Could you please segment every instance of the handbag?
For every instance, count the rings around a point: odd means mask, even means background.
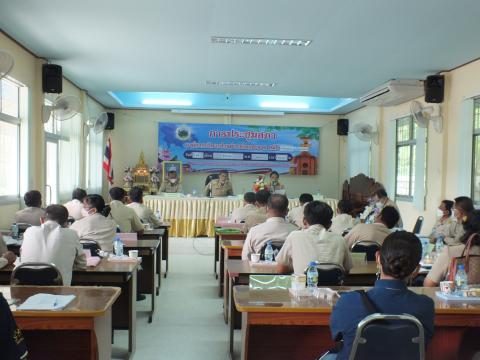
[[[473,240],[478,234],[474,232],[468,239],[464,249],[460,257],[452,258],[450,264],[448,280],[451,281],[455,281],[456,272],[457,272],[458,265],[463,264],[467,275],[467,284],[480,284],[480,255],[471,255],[470,252],[472,246]]]

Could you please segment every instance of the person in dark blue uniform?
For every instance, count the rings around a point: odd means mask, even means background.
[[[380,279],[375,282],[375,287],[367,292],[368,298],[381,313],[396,314],[409,314],[417,318],[424,326],[425,338],[427,342],[433,337],[434,327],[434,303],[432,299],[424,295],[419,295],[407,289],[407,282],[416,271],[421,260],[422,250],[421,242],[414,234],[404,231],[398,231],[387,236],[380,250],[376,255],[376,263],[381,269]],[[334,307],[331,316],[330,323],[332,338],[336,341],[343,339],[343,345],[337,354],[330,354],[324,359],[348,359],[355,336],[358,323],[372,313],[365,306],[359,292],[349,292],[343,294]]]

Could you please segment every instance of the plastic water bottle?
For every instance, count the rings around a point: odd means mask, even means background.
[[[155,217],[160,221],[161,221],[161,214],[159,210],[158,209],[155,213]]]
[[[274,258],[274,252],[271,243],[271,241],[268,241],[267,244],[267,246],[265,250],[264,257],[265,257],[265,261],[269,262],[273,262]]]
[[[307,281],[307,289],[313,289],[317,287],[318,281],[318,271],[316,267],[317,262],[313,261],[309,263],[309,264],[306,275]]]
[[[439,255],[444,245],[444,236],[440,235],[439,234],[436,238],[435,250],[438,256],[438,253]]]
[[[19,229],[17,224],[15,223],[13,223],[11,227],[12,237],[14,239],[18,239],[19,235]]]
[[[114,242],[114,251],[115,255],[119,257],[123,256],[123,243],[119,236],[116,236]]]
[[[466,289],[467,287],[467,282],[468,280],[466,272],[463,264],[459,264],[457,267],[457,271],[455,277],[455,291],[461,291]]]

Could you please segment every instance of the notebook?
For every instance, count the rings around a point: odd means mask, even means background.
[[[29,297],[27,300],[17,307],[17,310],[61,310],[65,308],[69,303],[75,299],[75,295],[59,295],[40,293]]]

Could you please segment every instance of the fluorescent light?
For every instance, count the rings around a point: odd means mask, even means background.
[[[283,116],[285,113],[281,111],[260,111],[244,110],[246,111],[240,110],[205,110],[201,109],[197,110],[189,109],[172,109],[171,111],[172,113],[195,114],[202,114],[225,115],[251,115],[274,116]]]
[[[265,101],[258,104],[263,108],[269,108],[290,109],[309,109],[309,105],[305,103],[299,103],[281,102]]]
[[[238,86],[259,87],[272,87],[277,86],[275,82],[270,83],[264,82],[239,81],[225,81],[211,80],[207,80],[206,83],[207,85],[218,86]]]
[[[145,99],[141,101],[143,105],[153,105],[174,106],[191,106],[192,102],[188,100],[184,100],[166,99]]]
[[[247,45],[253,45],[286,46],[290,46],[305,47],[309,46],[312,42],[312,40],[300,39],[292,39],[270,38],[259,38],[237,37],[211,36],[211,43],[224,44]]]

